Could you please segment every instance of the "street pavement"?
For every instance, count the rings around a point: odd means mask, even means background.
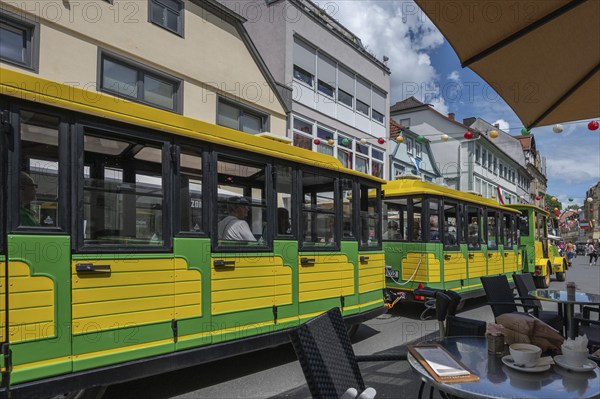
[[[206,398],[234,399],[259,398],[311,398],[304,377],[291,345],[282,346],[157,376],[109,387],[104,398],[175,398],[179,399]],[[407,343],[436,336],[437,321],[432,320],[420,321],[419,316],[423,307],[404,303],[392,311],[361,325],[353,339],[355,353],[362,355],[387,352],[405,353]],[[407,362],[370,362],[361,364],[361,370],[368,386],[376,387],[378,398],[417,398],[420,382],[410,368]],[[574,260],[574,265],[567,273],[567,281],[575,281],[579,290],[594,293],[600,292],[600,265],[589,266],[587,258],[580,256]],[[464,317],[493,322],[493,315],[484,297],[467,301],[460,315]],[[552,280],[550,288],[564,289],[566,283]],[[544,310],[556,310],[556,303],[542,302]],[[439,398],[436,393],[433,398]]]

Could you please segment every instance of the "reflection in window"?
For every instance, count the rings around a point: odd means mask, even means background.
[[[514,219],[513,215],[509,214],[503,214],[503,222],[502,226],[503,230],[502,234],[503,244],[505,249],[512,249],[516,238],[515,236]]]
[[[423,241],[422,228],[423,200],[419,198],[411,199],[412,207],[412,215],[410,215],[409,224],[412,230],[410,237],[410,241],[417,242]]]
[[[20,207],[19,226],[58,227],[59,207],[59,150],[58,146],[59,138],[58,128],[59,122],[58,118],[28,111],[21,111],[20,140],[21,160],[19,200]]]
[[[439,230],[440,226],[439,219],[439,201],[436,199],[428,199],[429,217],[429,242],[440,242],[441,238],[440,232]]]
[[[265,246],[267,241],[266,206],[265,166],[220,159],[217,164],[218,182],[218,208],[217,212],[218,226],[217,234],[220,246],[234,245]]]
[[[448,247],[452,247],[457,246],[460,240],[458,236],[459,231],[458,224],[458,205],[450,203],[444,203],[443,219],[444,221],[443,226],[444,233],[443,235],[444,245]]]
[[[480,249],[480,238],[479,213],[479,209],[474,207],[469,206],[467,209],[467,241],[469,249]]]
[[[108,138],[102,133],[87,132],[84,137],[84,167],[83,173],[84,189],[84,219],[83,224],[85,245],[100,245],[113,244],[121,247],[135,245],[164,245],[163,226],[163,211],[164,191],[162,175],[162,150],[160,146],[136,142],[134,146],[120,140]],[[112,154],[115,148],[126,147],[126,151],[116,157]]]
[[[266,124],[267,116],[247,109],[242,106],[220,98],[218,102],[217,111],[217,124],[247,133],[256,134],[264,132]]]
[[[316,146],[318,152],[329,155],[333,155],[333,146],[328,143],[330,139],[333,143],[334,133],[318,126],[317,131],[317,138],[321,141],[319,145]]]
[[[353,181],[348,179],[341,180],[342,198],[342,238],[345,239],[354,237],[353,220],[354,207],[353,206]]]
[[[366,249],[380,246],[380,235],[381,231],[380,218],[380,191],[377,189],[361,185],[360,190],[360,229],[361,233],[360,238],[360,248]]]
[[[527,212],[526,214],[522,215],[518,215],[517,220],[517,227],[519,236],[529,236],[529,217]]]
[[[487,243],[488,249],[498,249],[498,234],[497,217],[496,212],[488,211],[487,214],[487,237],[488,241]]]
[[[302,222],[303,246],[307,245],[321,247],[336,247],[339,240],[336,233],[335,214],[334,179],[329,177],[322,176],[304,171],[302,175]]]
[[[293,70],[294,78],[306,84],[311,87],[313,87],[313,79],[314,79],[313,75],[301,68],[295,65]]]
[[[203,207],[202,188],[202,158],[200,150],[186,147],[182,147],[180,157],[180,195],[181,227],[181,232],[199,232],[203,231],[203,224],[202,211]]]
[[[277,197],[277,236],[289,236],[293,234],[292,223],[292,207],[293,185],[293,169],[290,167],[275,165],[275,174],[276,178],[275,183],[275,189]]]
[[[385,241],[404,241],[407,236],[407,223],[406,223],[408,215],[407,210],[407,199],[400,199],[398,200],[393,200],[393,203],[389,201],[383,203],[383,232],[382,239]]]

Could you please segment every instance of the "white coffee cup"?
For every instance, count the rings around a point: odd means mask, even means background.
[[[541,348],[537,346],[529,344],[520,343],[516,343],[509,346],[510,353],[513,359],[515,365],[519,366],[528,367],[534,367],[537,363],[540,358],[541,354]]]
[[[572,366],[579,367],[583,365],[586,361],[589,354],[587,349],[582,350],[578,350],[562,347],[562,352],[564,359],[566,363]]]

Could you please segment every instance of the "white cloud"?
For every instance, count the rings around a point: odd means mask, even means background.
[[[427,52],[440,47],[444,42],[444,38],[434,25],[422,14],[414,3],[406,1],[373,0],[351,1],[327,1],[327,10],[335,19],[360,38],[363,44],[381,60],[385,54],[389,59],[388,65],[391,70],[391,105],[413,95],[422,101],[433,104],[440,111],[446,113],[448,109],[437,82],[439,76]]]
[[[510,123],[503,119],[499,119],[492,123],[492,125],[494,125],[499,124],[499,128],[505,132],[510,133]]]
[[[447,79],[458,83],[459,81],[460,83],[460,75],[458,71],[454,70],[447,76]]]

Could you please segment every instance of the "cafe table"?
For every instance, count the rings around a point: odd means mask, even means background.
[[[503,364],[501,355],[492,355],[487,353],[487,345],[485,337],[450,337],[430,342],[440,344],[468,369],[481,379],[476,382],[450,383],[441,383],[436,381],[413,355],[409,352],[407,357],[412,370],[426,383],[442,392],[466,399],[498,398],[509,399],[525,398],[540,399],[572,399],[579,398],[583,399],[600,397],[600,369],[596,368],[590,371],[578,372],[569,371],[557,365],[552,365],[549,370],[541,372],[528,372],[515,370]],[[505,346],[505,354],[508,354],[508,346]]]
[[[570,296],[566,290],[546,289],[537,289],[529,292],[529,295],[539,300],[555,302],[564,307],[565,320],[567,327],[567,336],[570,338],[574,338],[574,307],[576,304],[583,305],[600,305],[600,295],[591,293],[580,292],[576,292]]]

